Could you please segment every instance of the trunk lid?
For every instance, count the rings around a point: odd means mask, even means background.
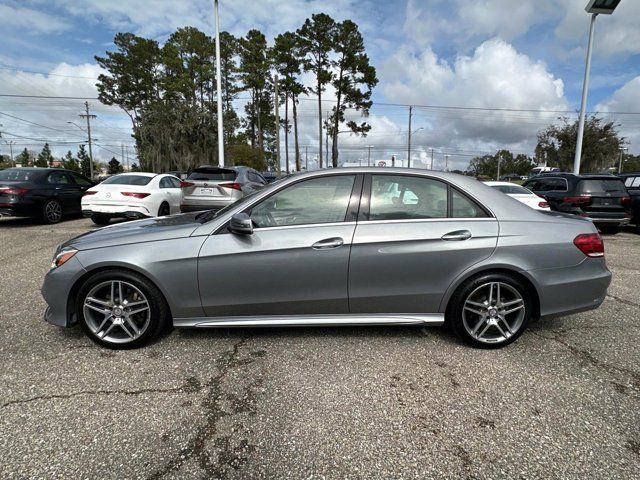
[[[239,190],[233,187],[237,178],[237,173],[234,169],[230,169],[214,167],[201,167],[192,171],[183,183],[182,191],[185,197],[189,197],[194,199],[201,198],[232,198],[234,189]]]

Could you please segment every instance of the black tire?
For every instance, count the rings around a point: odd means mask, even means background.
[[[61,204],[58,200],[54,199],[48,199],[43,203],[41,211],[41,217],[43,222],[47,224],[54,224],[59,223],[64,215],[64,212]]]
[[[599,227],[600,231],[604,234],[610,235],[614,235],[618,233],[620,229],[620,227],[616,226],[603,226]]]
[[[97,225],[102,226],[108,225],[111,219],[112,218],[108,215],[102,214],[92,214],[91,217],[92,222]]]
[[[500,273],[487,273],[472,277],[461,284],[450,300],[447,312],[447,324],[464,342],[476,348],[501,348],[515,341],[527,328],[533,311],[533,301],[529,289],[519,280],[511,275]],[[507,294],[513,293],[505,284],[520,295],[524,311],[521,318],[519,309],[516,313],[517,317],[510,313],[506,316],[507,320],[515,322],[508,328],[515,327],[513,332],[507,329],[506,324],[497,317],[489,316],[490,305],[487,306],[486,318],[471,312],[467,320],[467,325],[471,324],[480,325],[478,332],[486,327],[491,320],[497,320],[497,326],[488,326],[487,337],[494,335],[501,338],[494,340],[488,337],[483,341],[478,339],[468,331],[463,314],[465,310],[465,302],[473,295],[483,295],[483,290],[485,286],[494,282],[502,285],[501,297]],[[499,332],[498,327],[509,336],[504,338]],[[505,310],[512,308],[508,306]],[[496,308],[499,314],[500,309]]]
[[[164,202],[160,205],[158,213],[157,217],[158,216],[166,216],[170,215],[170,207],[168,203]]]
[[[141,347],[155,340],[171,324],[169,308],[164,297],[158,288],[151,282],[140,274],[120,269],[112,269],[99,272],[93,275],[84,282],[77,294],[75,307],[78,320],[84,331],[89,338],[100,346],[112,349],[133,349]],[[117,343],[101,338],[93,331],[84,315],[84,306],[87,295],[97,286],[109,281],[122,281],[134,286],[146,297],[149,307],[148,324],[145,330],[136,338],[125,343]]]

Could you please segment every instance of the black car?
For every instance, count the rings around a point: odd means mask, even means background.
[[[623,180],[631,199],[631,215],[632,217],[630,223],[636,226],[636,231],[640,234],[640,172],[636,172],[632,173],[627,173],[619,175]]]
[[[614,233],[623,225],[629,223],[631,199],[622,179],[616,176],[606,174],[600,175],[578,175],[567,173],[553,173],[549,174],[542,174],[525,182],[523,186],[545,199],[552,210],[577,215],[591,219],[600,230],[606,233]]]
[[[0,216],[34,217],[39,218],[46,223],[57,223],[66,215],[81,215],[81,199],[85,191],[95,184],[91,180],[73,171],[56,168],[11,168],[0,171]]]

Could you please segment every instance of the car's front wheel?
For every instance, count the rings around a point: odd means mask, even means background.
[[[509,275],[498,273],[477,276],[465,281],[458,289],[452,298],[448,312],[448,321],[456,334],[467,343],[477,348],[497,348],[505,346],[513,342],[521,335],[528,325],[532,312],[532,300],[528,289],[517,279]]]
[[[88,336],[95,342],[102,346],[114,349],[127,349],[139,347],[151,341],[158,336],[169,322],[169,309],[162,294],[155,285],[141,275],[123,270],[107,270],[94,274],[83,284],[78,293],[76,301],[76,312],[80,323]]]

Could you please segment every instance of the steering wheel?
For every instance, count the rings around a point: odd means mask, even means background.
[[[274,218],[270,212],[267,210],[260,213],[257,217],[252,219],[258,228],[265,227],[271,227],[278,226]]]

